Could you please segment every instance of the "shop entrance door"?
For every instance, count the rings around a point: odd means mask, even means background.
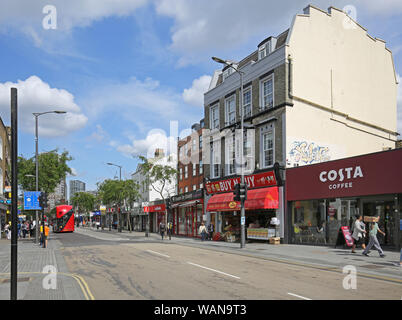
[[[189,237],[193,237],[194,232],[193,223],[193,212],[191,207],[190,207],[186,209],[186,235]]]
[[[394,201],[383,201],[363,202],[363,210],[364,216],[379,216],[380,218],[378,224],[379,228],[384,232],[385,232],[385,236],[379,233],[377,235],[378,240],[381,245],[389,246],[393,246],[396,244],[395,239],[395,229],[394,208]],[[369,224],[366,224],[366,229],[368,233],[369,230]]]

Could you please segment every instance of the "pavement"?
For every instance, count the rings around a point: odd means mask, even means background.
[[[43,248],[30,239],[22,239],[18,241],[18,260],[17,264],[18,268],[17,277],[17,300],[87,300],[91,299],[89,290],[87,290],[85,280],[80,276],[69,273],[62,253],[60,241],[52,241],[52,234],[50,234],[47,248]],[[0,239],[0,300],[10,300],[10,295],[11,241],[4,239]]]
[[[384,250],[385,258],[381,258],[376,250],[372,249],[368,257],[362,255],[363,249],[356,249],[356,253],[351,253],[351,248],[346,248],[330,246],[318,246],[304,245],[282,244],[275,245],[264,242],[254,242],[246,243],[245,248],[240,248],[240,244],[221,241],[202,241],[197,238],[192,238],[180,236],[172,236],[171,240],[165,237],[163,242],[190,246],[194,246],[210,250],[215,250],[240,255],[256,257],[267,260],[338,272],[342,272],[345,266],[352,266],[356,268],[357,273],[361,276],[399,282],[402,284],[402,267],[399,266],[400,256],[400,252]],[[148,238],[145,237],[145,232],[131,232],[124,230],[120,233],[115,230],[110,231],[106,229],[103,230],[89,227],[83,228],[76,228],[76,232],[82,233],[103,239],[119,239],[115,241],[126,241],[131,238],[134,241],[153,241],[162,242],[160,234],[154,233],[150,233]]]

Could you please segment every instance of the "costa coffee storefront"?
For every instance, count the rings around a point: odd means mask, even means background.
[[[204,209],[203,204],[203,190],[202,189],[171,197],[171,206],[173,218],[173,233],[179,235],[190,237],[199,237],[198,231],[201,224],[203,220],[203,213]]]
[[[277,185],[277,180],[273,171],[245,176],[245,181],[248,186],[247,199],[245,202],[245,224],[247,240],[268,240],[276,235],[283,237],[283,232],[270,223],[276,218],[283,222],[283,211],[279,210],[282,191]],[[240,212],[241,206],[240,202],[234,200],[234,185],[240,183],[241,177],[234,178],[206,183],[205,188],[207,194],[211,196],[208,201],[206,210],[210,215],[210,220],[214,227],[215,232],[219,232],[221,240],[232,242],[240,242],[240,223],[241,225]]]
[[[386,233],[385,237],[379,234],[378,238],[381,245],[398,248],[401,240],[400,223],[402,184],[402,149],[387,151],[295,168],[286,169],[286,195],[288,220],[287,229],[290,243],[317,244],[335,245],[341,225],[351,227],[356,214],[362,214],[366,221],[371,220],[367,217],[379,216],[379,227]]]
[[[166,207],[166,205],[162,203],[163,204],[156,204],[148,206],[143,206],[143,211],[149,215],[150,223],[149,221],[150,227],[150,232],[158,232],[159,230],[159,226],[160,222],[165,221]]]

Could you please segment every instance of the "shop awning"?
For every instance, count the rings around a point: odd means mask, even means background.
[[[269,188],[265,188],[249,190],[247,193],[247,199],[245,202],[245,210],[270,209],[277,209],[279,206],[279,202],[278,187],[271,187]],[[221,194],[217,194],[211,197],[208,202],[207,207],[207,211],[240,211],[241,203],[237,201],[233,201],[234,195],[233,193],[225,193]]]

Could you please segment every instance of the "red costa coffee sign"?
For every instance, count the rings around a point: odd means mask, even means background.
[[[295,168],[286,169],[286,194],[287,200],[304,200],[326,198],[358,196],[382,194],[402,193],[402,149],[375,153],[356,157],[348,158]]]
[[[249,189],[253,188],[274,186],[278,184],[277,183],[274,172],[270,171],[271,172],[267,172],[246,176],[245,177],[245,183],[247,183]],[[238,178],[234,178],[206,183],[205,186],[207,193],[209,194],[234,191],[234,185],[241,182],[241,177],[236,177]]]

